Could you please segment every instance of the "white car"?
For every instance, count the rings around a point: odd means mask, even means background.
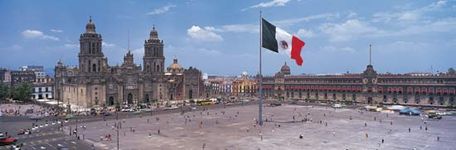
[[[145,112],[149,112],[153,110],[149,108],[142,108],[144,109],[140,109],[140,111]]]
[[[124,112],[133,112],[135,110],[131,108],[122,108],[121,111]]]

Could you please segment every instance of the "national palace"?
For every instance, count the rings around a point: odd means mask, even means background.
[[[263,77],[263,84],[264,94],[266,98],[293,100],[299,100],[331,102],[359,103],[372,104],[398,104],[409,105],[432,106],[455,106],[456,88],[456,74],[453,72],[434,74],[426,73],[414,73],[400,74],[378,73],[370,63],[362,73],[350,73],[339,75],[291,75],[290,67],[285,64],[280,71],[273,76]]]

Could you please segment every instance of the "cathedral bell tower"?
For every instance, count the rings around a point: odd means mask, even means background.
[[[91,16],[86,26],[86,31],[80,35],[80,51],[78,55],[79,59],[79,67],[80,73],[87,74],[99,74],[105,70],[106,70],[107,65],[107,61],[102,51],[102,37],[100,34],[96,33],[95,26],[94,21],[93,23]]]
[[[163,41],[158,38],[158,34],[154,27],[153,27],[151,32],[150,33],[150,37],[149,39],[145,41],[144,48],[145,51],[143,59],[144,70],[145,74],[150,75],[162,75],[164,72],[164,61],[165,59],[163,51],[163,45],[164,47]]]

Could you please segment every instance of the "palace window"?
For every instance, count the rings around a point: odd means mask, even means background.
[[[454,96],[450,97],[449,101],[449,105],[454,105],[454,97],[452,97]]]
[[[415,103],[418,104],[420,103],[420,95],[416,94],[418,95],[415,95]]]
[[[431,106],[432,105],[434,104],[434,97],[430,96],[428,102]]]

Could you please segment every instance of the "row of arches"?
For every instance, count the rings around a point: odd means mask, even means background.
[[[131,105],[135,104],[135,103],[137,104],[138,102],[135,102],[134,97],[135,96],[131,93],[128,93],[126,99],[122,101],[122,104]],[[106,105],[110,106],[117,105],[116,100],[114,96],[109,96],[107,101],[106,104]],[[145,94],[144,98],[143,103],[150,103],[151,101],[149,94]]]

